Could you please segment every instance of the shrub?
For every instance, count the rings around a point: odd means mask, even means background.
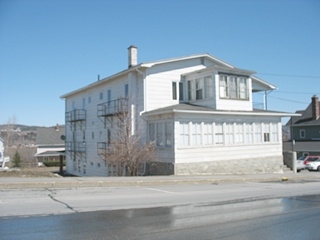
[[[13,167],[20,168],[18,167],[22,167],[21,166],[22,161],[19,153],[17,152],[19,151],[16,151],[13,157],[12,163],[13,161]]]
[[[56,161],[48,161],[42,163],[47,167],[59,167],[60,165],[60,160]],[[63,160],[63,166],[67,165],[66,164],[65,160],[64,162]]]

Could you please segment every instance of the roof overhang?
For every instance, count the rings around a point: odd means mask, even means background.
[[[170,108],[165,108],[147,112],[142,113],[141,116],[143,117],[147,117],[160,115],[167,114],[178,114],[207,115],[227,115],[232,116],[230,115],[245,116],[266,116],[281,117],[285,117],[300,116],[300,114],[296,113],[291,113],[272,111],[263,110],[243,111],[236,111],[216,110],[203,107],[204,110],[192,110],[188,109],[188,110],[184,109],[172,108],[168,107]],[[178,106],[180,105],[175,105]]]

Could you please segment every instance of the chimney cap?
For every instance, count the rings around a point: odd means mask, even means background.
[[[134,45],[130,45],[128,48],[128,49],[133,48],[138,48]]]

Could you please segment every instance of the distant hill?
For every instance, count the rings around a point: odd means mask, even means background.
[[[21,129],[19,130],[23,131],[36,131],[37,127],[38,126],[30,126],[18,124],[13,124],[12,126],[13,130]],[[0,125],[0,132],[1,130],[3,131],[7,129],[8,128],[8,124],[4,124]]]
[[[37,130],[39,128],[43,128],[40,126],[31,126],[18,124],[14,124],[10,126],[7,125],[9,124],[4,124],[0,125],[0,137],[4,139],[5,140],[9,135],[9,146],[27,146],[34,145],[36,144]],[[65,125],[61,125],[62,128]],[[52,126],[53,129],[56,126]]]

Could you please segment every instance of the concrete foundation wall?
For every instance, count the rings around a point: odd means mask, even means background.
[[[181,163],[175,164],[175,175],[203,175],[226,174],[244,174],[267,173],[283,173],[282,167],[283,165],[283,161],[282,156],[278,156],[274,157],[269,157],[253,159],[229,160],[209,162],[187,163]]]

